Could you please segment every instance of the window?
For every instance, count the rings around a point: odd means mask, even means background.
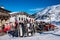
[[[20,21],[20,16],[19,19]]]
[[[23,20],[23,19],[24,18],[20,19]]]

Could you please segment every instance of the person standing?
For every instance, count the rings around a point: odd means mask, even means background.
[[[24,23],[20,22],[19,24],[19,28],[20,32],[19,32],[21,37],[23,37],[25,33],[25,28]]]
[[[30,28],[29,30],[30,24],[29,23],[25,24],[27,25],[27,36],[29,36]]]

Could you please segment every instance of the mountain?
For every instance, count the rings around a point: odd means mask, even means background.
[[[56,22],[60,21],[60,4],[58,5],[51,6],[44,8],[45,9],[41,11],[36,13],[35,15],[34,13],[35,19],[36,20],[40,20],[49,22],[49,21],[53,22],[51,21],[56,21]]]

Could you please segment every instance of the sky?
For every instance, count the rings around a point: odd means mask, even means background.
[[[60,4],[60,0],[0,0],[0,6],[2,6],[6,7],[4,8],[13,12],[26,12],[30,14],[33,14],[43,9],[44,8],[49,6],[56,5]]]

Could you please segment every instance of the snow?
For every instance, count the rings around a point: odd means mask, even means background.
[[[10,14],[19,13],[17,12],[11,12]]]
[[[41,18],[42,15],[44,17],[44,15],[48,15],[49,17],[47,17],[44,19],[45,21],[50,22],[49,20],[51,20],[51,21],[56,21],[57,22],[60,21],[60,4],[59,5],[53,5],[53,6],[50,6],[46,8],[40,12],[37,12],[37,15],[35,16],[35,18],[38,18],[36,20],[39,20],[39,19],[43,21]],[[50,17],[50,19],[49,18]],[[48,20],[49,19],[49,20]]]
[[[56,30],[55,30],[53,34],[58,35],[60,35],[60,25],[55,25],[59,28]]]
[[[38,33],[35,33],[33,36],[29,37],[12,37],[7,34],[3,36],[0,36],[0,40],[60,40],[60,26],[59,28],[60,25],[55,25],[58,26],[59,29],[54,30],[54,31],[42,32],[42,34]]]
[[[22,37],[24,38],[20,37],[15,37],[13,38],[7,35],[2,36],[1,35],[0,40],[59,40],[60,38],[60,37],[55,35],[49,34],[43,34],[35,33],[35,35],[31,37]]]
[[[55,33],[53,34],[60,35],[60,30]]]

